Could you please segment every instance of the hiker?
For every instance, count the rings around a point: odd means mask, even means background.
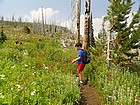
[[[82,71],[84,70],[85,66],[85,65],[82,59],[83,59],[83,53],[82,44],[80,43],[78,43],[75,45],[76,49],[77,51],[78,49],[78,56],[75,60],[74,58],[71,63],[73,64],[74,63],[77,61],[78,65],[77,70],[80,81],[80,84],[83,84],[86,80],[86,79],[83,75]]]

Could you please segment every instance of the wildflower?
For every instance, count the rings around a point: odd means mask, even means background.
[[[0,75],[0,77],[4,78],[6,76],[4,75]]]
[[[5,75],[0,75],[1,79],[4,79]]]
[[[110,78],[110,81],[114,80],[112,79],[114,78]]]
[[[0,99],[3,99],[4,98],[4,94],[2,93],[0,93]]]
[[[26,65],[25,63],[25,67],[28,67],[27,63]]]
[[[115,96],[108,96],[108,98],[113,99],[115,99]]]
[[[21,85],[15,85],[18,89],[18,90],[22,89]]]
[[[28,55],[28,53],[24,52],[24,55]]]
[[[34,82],[30,83],[33,84],[37,84]]]
[[[107,74],[108,77],[111,77],[111,73],[109,71]]]
[[[31,96],[35,95],[36,91],[37,90],[35,90],[31,92]]]
[[[22,86],[18,85],[14,85],[19,88]]]
[[[52,64],[50,67],[51,68],[53,68]]]
[[[31,73],[34,75],[37,73],[35,72]]]
[[[48,69],[47,65],[46,67],[45,65],[45,69]]]
[[[12,69],[15,68],[15,65],[11,67]]]

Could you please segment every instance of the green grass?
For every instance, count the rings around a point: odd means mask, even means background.
[[[92,50],[92,55],[93,55],[92,59],[93,61],[91,62],[93,66],[92,67],[92,71],[90,71],[90,73],[91,83],[98,89],[101,94],[103,98],[104,103],[107,105],[136,105],[140,104],[140,87],[139,89],[140,84],[140,80],[139,73],[140,69],[139,68],[140,62],[138,62],[136,67],[132,69],[133,68],[124,68],[117,65],[113,65],[115,64],[111,63],[110,69],[107,69],[106,57],[103,55],[105,55],[103,51],[98,47],[97,50]]]
[[[70,55],[68,54],[72,52],[72,50],[62,48],[58,43],[58,38],[44,38],[31,36],[29,37],[23,37],[22,39],[14,36],[15,37],[9,37],[7,41],[4,44],[0,45],[1,50],[0,51],[0,104],[14,105],[23,104],[21,105],[26,105],[30,104],[33,105],[37,104],[42,105],[60,105],[65,104],[74,105],[72,104],[79,100],[80,96],[80,91],[75,80],[76,75],[73,75],[73,72],[75,72],[75,66],[70,64],[70,58],[75,55]]]
[[[42,105],[61,105],[63,104],[68,105],[72,105],[80,99],[80,90],[77,86],[77,84],[75,80],[77,75],[76,70],[77,64],[71,65],[70,61],[77,56],[76,50],[68,48],[63,48],[59,43],[60,34],[54,37],[50,37],[44,38],[40,36],[36,35],[25,35],[21,33],[16,32],[12,33],[7,31],[8,40],[4,44],[0,45],[0,104],[7,105],[17,105],[21,104],[26,105],[32,104],[31,105],[37,104]],[[97,88],[103,98],[104,104],[109,105],[138,105],[140,102],[140,90],[139,88],[140,84],[139,69],[140,65],[139,61],[136,68],[130,70],[111,64],[109,71],[107,68],[106,57],[101,46],[99,46],[94,49],[90,49],[91,53],[91,63],[87,65],[84,71],[84,75],[88,77],[90,81],[89,82],[96,88]]]

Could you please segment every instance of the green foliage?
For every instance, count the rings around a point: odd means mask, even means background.
[[[6,41],[4,40],[7,40],[7,38],[3,31],[3,29],[0,34],[0,44],[2,44]]]
[[[0,104],[5,105],[3,104],[16,105],[21,104],[30,105],[28,104],[35,105],[39,104],[44,105],[72,105],[79,100],[80,96],[80,90],[77,86],[75,79],[76,79],[77,72],[76,70],[77,64],[71,65],[70,61],[77,56],[77,51],[73,49],[64,48],[59,44],[59,40],[60,36],[50,37],[45,38],[40,36],[32,35],[31,34],[22,36],[18,32],[12,33],[13,31],[8,34],[8,40],[4,43],[0,45]],[[105,45],[105,41],[97,41],[94,49],[89,49],[91,53],[91,62],[86,67],[84,71],[85,76],[89,77],[89,82],[96,87],[103,97],[104,103],[108,105],[118,105],[122,104],[127,105],[135,105],[139,104],[139,98],[140,94],[139,89],[139,74],[140,66],[138,61],[135,70],[130,68],[129,69],[120,68],[119,66],[112,64],[109,71],[107,68],[106,57],[104,50]],[[140,31],[135,31],[135,35]],[[118,46],[119,49],[119,43]]]
[[[103,48],[103,44],[98,41],[97,40],[95,49],[90,49],[91,51],[91,65],[88,65],[88,67],[86,67],[90,79],[90,83],[93,84],[94,87],[96,87],[102,96],[103,98],[104,104],[109,105],[138,105],[139,103],[140,89],[139,91],[140,77],[139,71],[140,69],[140,62],[138,62],[134,64],[130,65],[133,66],[128,68],[123,68],[119,65],[118,65],[111,63],[110,69],[107,69],[106,56],[104,55],[106,55]]]
[[[114,54],[113,56],[114,62],[118,63],[122,62],[131,61],[133,58],[138,56],[138,52],[133,52],[130,50],[134,49],[138,49],[140,45],[139,41],[140,41],[139,31],[140,29],[139,27],[140,23],[140,9],[138,10],[136,14],[133,15],[133,17],[132,21],[129,26],[128,23],[128,21],[129,15],[131,11],[131,9],[134,3],[133,4],[131,0],[121,0],[123,1],[117,0],[115,1],[109,0],[111,4],[108,9],[108,13],[107,20],[109,20],[111,29],[111,32],[115,34],[116,39],[115,43],[112,47],[113,51],[114,49]]]
[[[27,40],[22,40],[22,44],[20,44],[21,40],[17,38],[18,41],[13,40],[15,39],[10,39],[0,46],[1,47],[0,54],[1,52],[0,59],[0,93],[0,104],[10,104],[14,105],[19,104],[26,104],[26,105],[30,104],[34,105],[36,104],[49,105],[58,105],[67,104],[72,105],[77,101],[79,100],[80,96],[80,91],[75,80],[75,74],[73,74],[73,71],[76,71],[75,68],[70,62],[72,55],[69,55],[70,52],[72,54],[73,50],[65,49],[62,48],[57,42],[58,42],[58,38],[43,38],[39,37],[37,38],[33,38],[34,36],[30,37],[25,39]]]

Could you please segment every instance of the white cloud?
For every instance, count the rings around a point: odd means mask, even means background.
[[[46,21],[50,23],[51,22],[52,24],[55,20],[56,21],[56,18],[58,13],[59,15],[60,11],[52,9],[53,8],[43,8],[43,13],[46,20]],[[37,21],[35,22],[40,21],[41,23],[42,19],[42,8],[38,8],[38,10],[33,10],[30,12],[31,16],[24,16],[24,20],[27,21],[31,21],[29,22]],[[102,18],[93,18],[93,26],[94,30],[94,34],[96,37],[102,28],[102,25],[104,16],[100,17]],[[84,33],[84,27],[85,15],[83,14],[81,14],[80,19],[81,19],[80,24],[80,33],[83,37]],[[70,19],[68,20],[64,21],[66,22],[61,23],[61,26],[66,27],[69,29],[71,29],[71,24],[72,26],[71,22],[72,23]],[[130,24],[130,21],[131,23],[133,17],[132,14],[132,13],[127,16],[129,16],[128,20],[128,24]],[[109,26],[109,22],[106,22],[105,26],[106,30]],[[57,23],[55,21],[55,23],[56,25]],[[76,29],[75,27],[75,31],[76,33]],[[75,23],[76,25],[76,22]]]
[[[28,16],[25,16],[24,19],[25,21],[27,17],[28,17],[29,21],[31,22],[36,21],[34,22],[42,21],[42,8],[38,8],[38,10],[34,10],[30,11],[31,17]],[[53,18],[52,17],[61,12],[57,10],[53,10],[52,8],[43,8],[43,12],[44,18],[46,21],[50,21],[48,20]]]
[[[31,20],[31,18],[29,16],[25,15],[24,18],[25,23],[26,22],[30,22]]]
[[[101,18],[97,18],[93,19],[93,23],[94,33],[96,37],[100,31],[102,27],[103,17]]]
[[[94,32],[95,36],[98,34],[102,27],[103,17],[101,18],[97,18],[93,19],[93,24]],[[85,15],[83,14],[81,14],[80,19],[80,33],[83,37],[84,33],[84,29]],[[71,29],[71,20],[68,20],[66,21],[62,23],[61,22],[61,26],[68,27],[66,28]],[[76,27],[75,30],[76,32]]]

